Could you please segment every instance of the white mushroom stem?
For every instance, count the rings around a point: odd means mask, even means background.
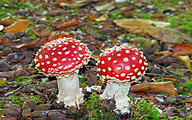
[[[58,98],[58,102],[57,100],[58,104],[60,102],[64,102],[65,106],[76,106],[76,102],[79,107],[79,103],[83,103],[83,96],[84,96],[82,92],[82,90],[83,89],[79,88],[79,78],[77,73],[75,71],[73,74],[68,77],[62,76],[61,77],[57,77],[57,82],[59,91]]]
[[[102,99],[109,99],[114,98],[116,102],[116,107],[115,111],[118,113],[125,114],[123,113],[128,113],[130,112],[129,107],[129,102],[130,100],[127,95],[128,95],[131,84],[124,85],[120,85],[116,83],[112,83],[114,84],[107,84],[106,89],[105,87],[104,93],[99,97]]]

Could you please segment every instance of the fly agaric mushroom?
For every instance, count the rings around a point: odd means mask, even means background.
[[[114,98],[116,102],[116,112],[124,114],[125,113],[129,113],[129,102],[128,104],[129,98],[127,97],[132,82],[136,82],[137,81],[142,77],[145,72],[147,63],[146,64],[146,59],[142,52],[139,51],[135,48],[131,48],[127,46],[125,47],[120,46],[120,47],[114,46],[116,47],[106,49],[100,56],[100,57],[97,64],[97,68],[99,76],[100,76],[104,83],[108,83],[105,89],[103,94],[101,96],[102,99],[109,99]]]
[[[72,106],[79,105],[79,103],[83,103],[83,95],[82,90],[79,86],[79,81],[78,74],[79,70],[83,65],[87,64],[90,58],[91,53],[87,47],[82,43],[74,38],[70,37],[66,37],[62,38],[59,37],[59,38],[48,43],[43,46],[42,47],[37,53],[35,58],[36,68],[42,73],[49,76],[56,76],[57,78],[57,82],[59,91],[58,98],[58,102],[64,102],[65,105]]]

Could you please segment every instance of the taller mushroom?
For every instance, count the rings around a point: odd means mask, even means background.
[[[127,97],[130,87],[131,83],[137,81],[141,78],[144,73],[146,69],[146,61],[145,57],[142,52],[138,51],[136,48],[132,48],[127,46],[125,47],[121,47],[123,46],[118,47],[114,46],[116,47],[106,49],[100,56],[100,57],[97,64],[98,65],[97,69],[99,75],[103,81],[103,82],[107,83],[107,85],[105,89],[103,94],[101,96],[102,99],[109,99],[114,98],[116,102],[116,112],[124,114],[125,113],[129,113],[129,98]]]
[[[37,53],[35,58],[36,68],[42,73],[48,76],[56,76],[57,78],[57,82],[59,91],[58,98],[58,102],[60,102],[64,101],[64,104],[68,106],[73,106],[78,105],[83,102],[83,95],[82,90],[79,86],[79,79],[78,74],[79,70],[83,65],[87,64],[90,58],[91,53],[84,43],[82,43],[74,38],[70,37],[65,37],[63,38],[59,38],[48,43],[43,46],[42,47]]]

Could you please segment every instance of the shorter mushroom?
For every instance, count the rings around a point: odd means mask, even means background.
[[[132,82],[136,82],[137,81],[142,77],[145,72],[147,63],[146,64],[146,59],[142,52],[139,51],[135,48],[127,47],[129,46],[124,47],[120,46],[121,47],[114,46],[116,47],[106,49],[100,56],[99,61],[98,59],[97,67],[98,73],[103,82],[107,84],[103,94],[101,96],[102,99],[110,99],[114,98],[116,102],[116,112],[124,114],[125,113],[129,113],[129,98],[127,97]]]
[[[72,106],[79,105],[79,103],[83,103],[83,96],[82,90],[79,86],[79,79],[78,74],[79,70],[83,65],[87,64],[90,58],[91,53],[84,43],[82,43],[74,38],[70,37],[66,37],[60,38],[61,37],[63,36],[59,35],[59,38],[48,43],[43,46],[42,47],[37,53],[35,58],[36,68],[42,73],[48,76],[55,76],[57,77],[57,81],[59,92],[58,98],[59,98],[58,102],[60,102],[64,101],[64,104],[68,106]]]

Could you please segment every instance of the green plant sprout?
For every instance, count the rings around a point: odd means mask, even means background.
[[[163,120],[163,119],[165,120],[166,118],[165,116],[160,114],[158,110],[157,110],[155,106],[152,106],[152,103],[148,103],[147,101],[142,99],[136,106],[135,104],[136,110],[134,113],[136,114],[134,116],[136,120],[140,120],[142,117],[142,120],[161,120],[159,119]]]
[[[38,95],[36,96],[29,96],[30,99],[34,100],[37,104],[41,104],[43,102],[40,100],[40,96]]]
[[[192,81],[187,81],[181,85],[183,88],[181,92],[181,90],[177,90],[177,92],[178,94],[187,95],[191,93],[192,93],[192,88],[191,90],[192,82]]]
[[[80,80],[79,84],[80,86],[86,84],[88,84],[86,80],[85,81],[85,77],[81,78],[79,78],[79,82]]]
[[[13,105],[14,104],[17,104],[22,107],[22,106],[24,102],[24,101],[21,100],[21,97],[16,96],[17,92],[15,91],[13,91],[13,95],[8,97],[9,98],[16,98],[12,100]]]
[[[88,101],[84,100],[84,102],[86,106],[83,110],[85,112],[90,111],[91,113],[89,120],[116,120],[118,118],[117,114],[112,115],[112,111],[110,110],[109,109],[107,105],[103,105],[100,99],[99,95],[98,95],[95,93],[94,93],[89,97],[90,99]]]
[[[13,78],[14,81],[14,80],[16,85],[18,85],[19,83],[22,83],[25,84],[31,82],[33,79],[29,77],[22,76],[17,78]],[[23,80],[23,81],[20,81],[20,80]],[[24,80],[23,79],[24,79]]]

